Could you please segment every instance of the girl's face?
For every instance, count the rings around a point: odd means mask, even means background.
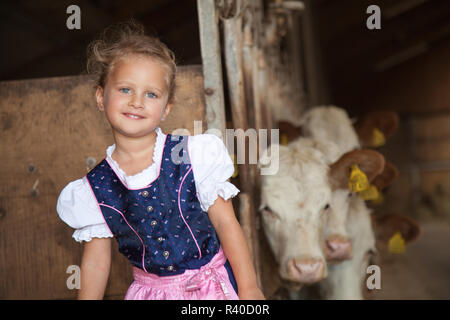
[[[168,102],[168,86],[166,80],[166,69],[158,62],[152,58],[133,55],[118,60],[109,74],[104,88],[98,87],[96,94],[97,102],[100,109],[105,111],[106,116],[114,132],[129,137],[139,137],[147,135],[154,131],[159,125],[162,119],[169,113],[171,105]]]

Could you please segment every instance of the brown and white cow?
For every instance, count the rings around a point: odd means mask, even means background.
[[[260,159],[260,163],[271,163],[278,161],[278,172],[274,175],[266,175],[262,177],[261,210],[263,226],[266,237],[279,266],[279,274],[282,279],[296,284],[298,289],[303,284],[315,283],[325,278],[327,274],[327,269],[324,252],[335,259],[341,259],[342,252],[350,252],[349,241],[342,241],[333,234],[327,235],[328,231],[335,230],[328,225],[342,224],[338,221],[328,222],[331,208],[329,203],[332,199],[333,190],[347,188],[352,165],[357,164],[368,177],[370,181],[381,172],[384,165],[384,157],[374,150],[358,150],[347,153],[330,166],[323,150],[334,150],[338,152],[336,145],[322,141],[306,138],[299,138],[286,146],[279,146],[279,158],[276,160],[276,153],[271,154],[271,147],[265,151]],[[344,227],[341,232],[346,232]]]
[[[289,127],[285,122],[280,130],[282,135],[287,128],[292,136],[299,134],[321,141],[330,141],[337,145],[339,153],[324,151],[328,162],[330,164],[336,161],[336,154],[339,158],[346,153],[355,150],[361,149],[359,138],[352,121],[344,109],[332,105],[330,106],[320,106],[309,109],[303,116],[303,122],[301,127]],[[333,187],[332,198],[330,202],[330,210],[328,224],[326,230],[326,251],[327,259],[334,262],[344,260],[350,258],[350,251],[351,243],[348,238],[346,228],[346,220],[349,203],[350,192],[345,181],[342,185],[337,187]],[[370,177],[369,182],[379,173],[379,168]]]
[[[333,144],[337,148],[329,148],[322,150],[324,154],[327,164],[331,164],[337,161],[344,153],[360,148],[358,137],[353,127],[353,124],[345,110],[334,106],[318,106],[310,109],[303,114],[301,125],[296,125],[286,121],[279,121],[278,125],[282,141],[291,141],[296,139],[301,136],[305,136],[313,139],[317,141],[325,141],[329,144]],[[348,203],[349,191],[347,186],[343,184],[343,187],[334,187],[331,195],[327,226],[325,230],[325,252],[327,260],[332,262],[348,259],[351,254],[351,244],[348,238],[346,230],[346,217],[348,209]]]
[[[359,168],[366,176],[369,183],[372,183],[382,172],[385,165],[384,157],[377,151],[366,149],[349,151],[344,154],[335,162],[330,165],[330,183],[332,190],[332,194],[330,202],[330,210],[325,231],[325,252],[328,261],[333,262],[341,261],[351,258],[352,252],[352,243],[347,230],[347,216],[349,211],[350,201],[352,194],[349,189],[349,182],[351,167],[356,164]]]

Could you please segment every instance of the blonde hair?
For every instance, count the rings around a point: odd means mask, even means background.
[[[140,55],[154,59],[167,69],[166,83],[168,87],[169,101],[173,100],[175,89],[176,67],[174,54],[168,47],[157,38],[152,36],[146,35],[144,26],[135,20],[131,20],[113,25],[105,29],[102,33],[99,38],[93,41],[88,45],[87,56],[87,72],[96,76],[96,85],[104,88],[109,74],[118,60],[128,55]]]

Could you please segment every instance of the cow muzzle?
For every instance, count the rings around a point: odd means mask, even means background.
[[[343,237],[339,236],[330,236],[325,242],[325,247],[324,249],[327,261],[340,261],[347,260],[351,258],[352,248],[351,242],[347,239]]]
[[[325,278],[325,264],[323,260],[310,258],[311,259],[303,259],[295,258],[288,261],[288,270],[289,280],[307,284],[315,283]]]

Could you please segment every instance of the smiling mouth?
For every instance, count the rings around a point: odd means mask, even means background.
[[[123,114],[128,118],[136,120],[137,120],[145,118],[134,114],[126,113]]]

